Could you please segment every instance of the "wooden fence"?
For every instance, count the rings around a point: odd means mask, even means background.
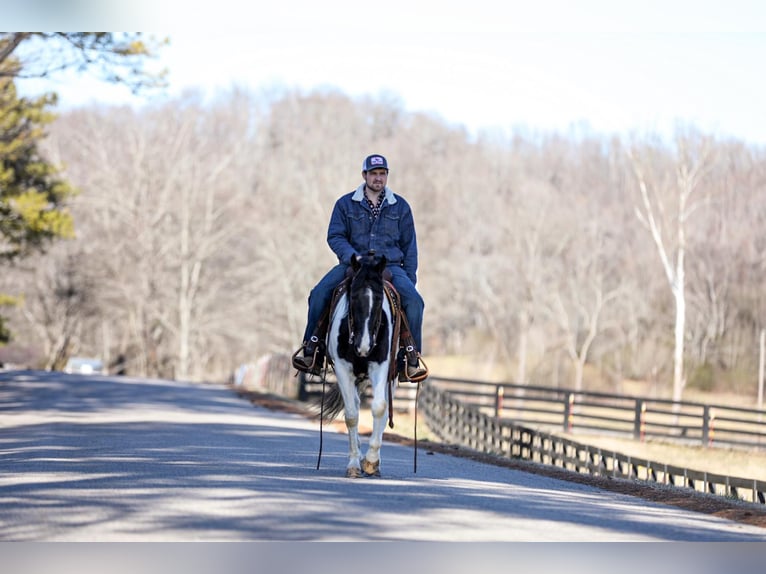
[[[425,384],[421,390],[419,403],[429,427],[441,440],[493,455],[521,459],[560,467],[580,473],[640,480],[680,487],[759,504],[766,504],[766,482],[750,479],[732,477],[693,470],[607,451],[527,427],[513,421],[484,412],[479,405],[467,403],[457,398],[457,394],[446,390],[435,384]]]
[[[561,430],[571,434],[594,433],[630,437],[641,441],[653,438],[660,438],[682,444],[757,449],[766,449],[766,411],[760,410],[684,401],[678,402],[667,400],[537,386],[487,382],[439,377],[429,377],[425,386],[434,386],[449,391],[452,396],[464,403],[477,406],[481,411],[499,420],[548,431]],[[316,378],[307,379],[302,376],[295,378],[294,397],[304,401],[321,393],[321,381]],[[397,389],[394,406],[398,410],[411,410],[414,406],[414,385],[406,385]],[[334,379],[330,370],[327,380],[332,383]],[[281,376],[272,378],[282,380]]]
[[[626,436],[641,440],[649,438],[665,438],[679,443],[766,449],[766,411],[692,402],[679,402],[595,392],[577,392],[565,389],[504,383],[491,383],[457,379],[430,377],[428,383],[450,392],[452,396],[467,404],[475,405],[482,411],[500,420],[547,430],[561,429],[570,433],[585,432]]]

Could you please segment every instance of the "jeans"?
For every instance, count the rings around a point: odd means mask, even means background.
[[[402,307],[405,314],[418,351],[422,351],[422,325],[424,306],[424,300],[417,291],[415,286],[401,267],[392,265],[387,268],[392,274],[392,283],[400,296]],[[307,341],[314,332],[324,311],[329,304],[335,287],[344,279],[348,264],[338,264],[329,271],[310,292],[308,299],[308,312],[307,325],[303,340]]]

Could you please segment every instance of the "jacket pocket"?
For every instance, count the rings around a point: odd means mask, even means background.
[[[363,213],[355,213],[348,216],[350,227],[352,241],[359,238],[367,235],[370,231],[370,223],[367,214]]]
[[[394,214],[385,213],[381,214],[382,232],[389,238],[395,242],[398,241],[399,235],[399,223],[400,219],[399,214],[393,213]]]

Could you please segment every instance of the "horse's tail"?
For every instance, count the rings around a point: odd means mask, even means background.
[[[322,419],[329,422],[335,419],[344,409],[344,404],[342,396],[337,385],[331,385],[329,391],[324,394],[317,406],[321,407],[321,411],[316,414],[321,415]]]
[[[321,416],[324,421],[330,422],[337,418],[340,413],[344,411],[344,403],[342,395],[337,384],[330,386],[330,390],[325,393],[323,398],[318,401],[315,407],[318,411],[316,416]],[[370,383],[366,377],[361,380],[357,380],[355,385],[360,397]]]

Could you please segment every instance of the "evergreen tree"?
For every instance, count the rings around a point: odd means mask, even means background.
[[[35,99],[19,98],[12,77],[0,77],[0,259],[8,261],[43,248],[46,242],[58,237],[71,237],[73,233],[73,222],[64,205],[65,199],[74,193],[73,188],[58,176],[59,168],[51,164],[39,154],[38,145],[45,136],[44,128],[56,117],[47,109],[56,102],[55,95],[49,94]]]
[[[104,80],[125,85],[135,92],[143,88],[162,85],[163,73],[153,74],[144,70],[143,64],[163,42],[145,41],[140,33],[113,34],[100,32],[52,33],[0,32],[0,267],[6,267],[13,261],[45,248],[50,241],[74,236],[73,220],[66,207],[66,200],[76,192],[60,174],[61,168],[50,163],[39,151],[39,144],[45,137],[45,129],[56,117],[50,110],[57,102],[56,95],[51,93],[35,98],[19,98],[15,78],[47,77],[65,69],[93,70]],[[10,340],[10,334],[0,315],[0,345]],[[13,299],[0,294],[0,305],[13,304]],[[29,45],[22,61],[17,55],[23,44]]]

